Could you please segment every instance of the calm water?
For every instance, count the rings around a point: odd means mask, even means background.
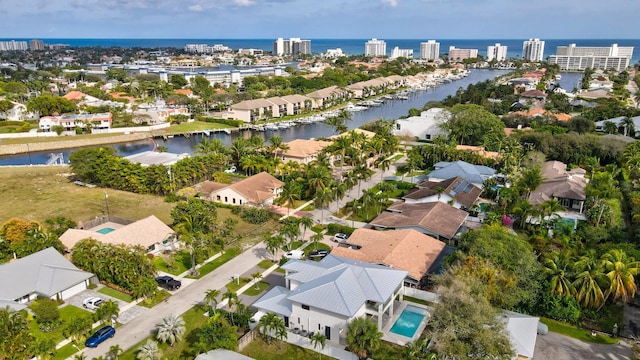
[[[411,93],[408,100],[397,100],[387,101],[379,107],[373,107],[363,111],[352,113],[352,119],[345,124],[351,129],[356,128],[368,122],[382,118],[387,119],[395,119],[407,115],[410,108],[422,108],[424,104],[432,100],[439,101],[450,95],[454,94],[460,88],[465,88],[470,84],[479,82],[494,78],[507,72],[503,70],[492,70],[478,69],[471,71],[469,76],[457,81],[444,84],[432,89]],[[276,131],[256,132],[249,131],[233,132],[229,136],[225,133],[214,133],[209,138],[218,138],[228,145],[237,137],[241,136],[245,137],[260,136],[266,140],[275,135],[281,136],[285,142],[297,139],[305,139],[327,137],[335,134],[334,129],[323,122],[319,122]],[[45,164],[53,152],[58,153],[62,152],[66,161],[70,153],[77,149],[65,149],[54,151],[34,152],[29,155],[25,154],[13,156],[0,157],[0,165],[14,165]],[[180,136],[165,140],[161,138],[155,138],[156,144],[166,146],[173,153],[186,153],[193,154],[194,148],[202,139],[205,135],[196,135],[188,138]],[[122,157],[153,149],[153,144],[149,139],[130,143],[112,145]]]

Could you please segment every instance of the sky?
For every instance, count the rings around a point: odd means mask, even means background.
[[[0,0],[0,38],[137,38],[262,39],[298,37],[308,39],[335,38],[448,39],[518,39],[535,37],[551,39],[587,38],[606,39],[640,39],[640,26],[635,26],[640,9],[640,1],[634,0],[488,0]]]

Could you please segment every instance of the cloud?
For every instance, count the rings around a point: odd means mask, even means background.
[[[201,4],[195,4],[188,6],[188,10],[191,11],[198,12],[202,12],[204,9]]]
[[[382,3],[391,7],[397,7],[398,5],[398,0],[382,0]]]
[[[238,6],[245,7],[250,6],[255,4],[255,2],[251,0],[233,0],[234,4]]]

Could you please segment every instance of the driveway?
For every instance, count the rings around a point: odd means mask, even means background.
[[[593,344],[574,339],[557,333],[550,332],[546,335],[539,335],[537,338],[534,355],[534,359],[545,360],[627,360],[631,359],[631,348],[626,342],[622,341],[618,344],[614,345]]]
[[[83,309],[82,303],[84,299],[91,297],[99,297],[106,301],[112,300],[117,303],[120,309],[122,309],[129,303],[109,296],[98,292],[94,290],[88,289],[70,298],[65,301],[67,304],[75,306]],[[136,305],[122,312],[121,312],[118,318],[118,322],[122,324],[126,324],[135,318],[141,315],[149,309]],[[93,310],[86,309],[87,311],[94,312]]]

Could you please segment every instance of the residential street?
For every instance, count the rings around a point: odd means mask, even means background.
[[[246,269],[256,266],[262,260],[271,258],[263,243],[259,243],[202,278],[180,289],[166,301],[155,306],[133,321],[118,328],[115,336],[101,344],[98,348],[83,350],[85,356],[89,359],[100,356],[106,356],[110,346],[117,344],[124,349],[128,349],[151,334],[156,324],[165,316],[169,314],[181,314],[201,301],[204,297],[206,291],[210,289],[221,289],[230,281],[232,276],[244,273]]]
[[[609,345],[589,343],[581,341],[554,332],[550,332],[545,335],[538,335],[535,348],[534,359],[549,360],[627,360],[631,359],[631,347],[622,340],[619,344],[613,345]]]

